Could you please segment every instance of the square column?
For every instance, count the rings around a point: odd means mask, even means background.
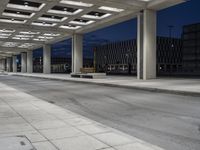
[[[6,66],[7,70],[5,71],[10,72],[11,72],[11,58],[9,57],[7,58],[6,59]]]
[[[21,53],[21,71],[22,73],[26,73],[27,71],[27,54],[28,53],[25,52]]]
[[[33,73],[33,51],[32,50],[28,50],[27,53],[27,73]]]
[[[12,56],[13,62],[12,60],[13,65],[12,63],[13,68],[13,72],[16,73],[17,71],[17,56]]]
[[[157,24],[156,17],[156,11],[152,10],[145,10],[139,13],[138,16],[138,27],[137,33],[138,31],[137,40],[137,66],[138,64],[137,71],[137,75],[138,79],[146,80],[151,79],[155,79],[156,77],[156,58],[157,60],[156,53],[156,37],[157,39],[156,30],[156,22]]]
[[[74,36],[73,34],[72,41],[72,73],[76,73],[80,72],[80,70],[83,66],[83,35],[75,34]]]
[[[2,72],[3,68],[3,59],[1,59],[0,62],[0,69]]]
[[[51,45],[44,45],[43,48],[43,73],[46,74],[50,74],[51,72]]]
[[[0,63],[0,69],[2,72],[3,68],[3,60],[1,58]]]
[[[5,66],[6,60],[4,59],[2,59],[2,70],[5,71],[6,69],[6,64]]]

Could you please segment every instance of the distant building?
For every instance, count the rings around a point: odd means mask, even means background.
[[[127,40],[129,41],[124,41],[112,43],[104,45],[97,46],[95,49],[95,64],[97,72],[106,72],[109,74],[136,74],[137,70],[137,47],[136,40]],[[173,75],[178,73],[181,72],[182,68],[182,40],[177,38],[159,37],[157,39],[157,69],[158,75]]]
[[[185,73],[185,74],[189,74],[198,75],[200,74],[200,23],[197,24],[187,25],[183,27],[183,34],[182,39],[183,37],[183,69]]]
[[[51,60],[51,73],[70,73],[71,71],[71,58],[61,57],[52,57]],[[39,58],[34,58],[33,61],[33,72],[38,73],[42,73],[43,71],[43,57],[37,57]],[[84,58],[83,61],[83,67],[93,67],[93,59],[89,58]]]

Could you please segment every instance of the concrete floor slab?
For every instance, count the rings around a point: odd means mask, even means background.
[[[86,135],[84,136],[75,137],[71,138],[67,138],[65,139],[52,141],[59,149],[66,150],[98,150],[103,149],[109,147],[109,146],[99,141],[92,137]]]
[[[0,137],[7,137],[22,136],[26,136],[32,143],[37,142],[46,141],[47,139],[41,135],[38,131],[34,130],[32,131],[27,131],[17,132],[13,132],[2,134],[0,134]]]
[[[44,112],[39,113],[41,112],[37,112],[37,114],[33,114],[29,115],[28,114],[23,116],[29,123],[43,121],[49,121],[54,120],[57,118],[49,114],[47,114],[47,113],[43,111]]]
[[[96,124],[89,124],[91,125],[86,125],[78,126],[77,128],[88,134],[93,134],[91,135],[95,134],[98,134],[107,132],[112,131],[110,129],[105,126]]]
[[[22,117],[18,116],[16,117],[6,117],[0,118],[0,126],[2,126],[12,124],[17,124],[15,125],[20,124],[25,124],[26,122]]]
[[[67,124],[62,121],[58,120],[48,120],[50,121],[46,120],[48,121],[44,121],[32,122],[31,125],[32,125],[37,129],[39,130],[44,129],[50,129],[63,127],[67,126],[65,125]]]
[[[11,124],[5,124],[0,126],[0,134],[7,133],[15,132],[30,131],[34,130],[32,126],[30,124],[26,123],[22,123],[18,124],[13,123]]]
[[[79,130],[75,129],[77,128],[70,127],[66,125],[65,127],[53,129],[40,130],[41,133],[46,137],[51,140],[53,140],[67,138],[79,136],[81,136],[85,134]]]
[[[64,119],[65,122],[71,125],[76,126],[81,126],[85,125],[94,124],[95,122],[82,117],[75,117],[77,118]]]
[[[129,138],[125,136],[120,135],[119,133],[109,132],[110,133],[105,133],[94,135],[95,137],[104,143],[105,143],[111,146],[123,145],[131,143],[137,142],[136,140]]]
[[[36,149],[37,150],[58,150],[53,144],[47,141],[43,142],[41,142],[33,143],[33,144]]]

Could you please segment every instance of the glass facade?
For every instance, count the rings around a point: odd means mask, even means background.
[[[43,48],[40,48],[33,51],[33,72],[36,73],[42,73],[43,71]]]
[[[70,73],[71,71],[71,58],[72,52],[71,54],[72,44],[72,40],[70,39],[66,40],[65,40],[57,43],[53,45],[52,44],[51,50],[52,48],[51,53],[51,58],[52,56],[51,61],[51,72],[54,73]]]
[[[17,65],[17,72],[21,72],[21,55],[17,55],[17,61],[16,59]]]

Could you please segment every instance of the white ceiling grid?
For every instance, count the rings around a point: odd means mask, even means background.
[[[83,34],[103,27],[127,20],[133,18],[140,11],[146,8],[158,9],[164,6],[166,7],[179,3],[184,1],[182,0],[117,0],[52,0],[0,0],[0,49],[1,57],[4,53],[8,53],[8,54],[17,52],[40,47],[45,44],[51,44],[64,39],[71,36],[76,33],[79,34]]]

